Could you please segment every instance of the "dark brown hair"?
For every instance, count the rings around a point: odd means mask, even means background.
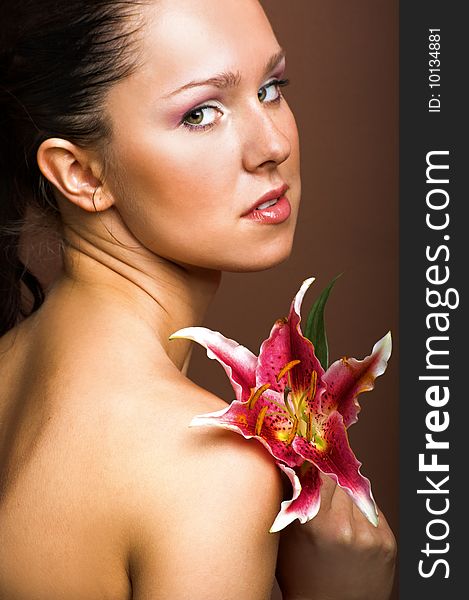
[[[19,320],[36,310],[43,303],[44,293],[38,280],[19,257],[19,241],[27,210],[31,205],[47,213],[58,213],[51,185],[42,175],[37,164],[36,155],[41,142],[50,137],[61,137],[84,147],[103,148],[112,131],[103,111],[104,98],[111,85],[130,74],[137,65],[136,32],[141,26],[138,8],[145,3],[141,0],[21,0],[2,0],[0,11],[0,336],[17,324]],[[32,293],[32,306],[26,311],[23,292],[27,289]]]

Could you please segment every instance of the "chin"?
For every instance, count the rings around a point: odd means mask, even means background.
[[[294,239],[296,218],[289,223],[273,232],[265,230],[260,236],[257,231],[254,235],[244,232],[240,235],[232,236],[229,241],[224,236],[217,236],[216,243],[210,244],[210,252],[205,247],[202,253],[195,253],[193,248],[186,247],[186,256],[173,257],[169,260],[187,268],[194,267],[210,270],[224,272],[243,273],[258,272],[270,269],[286,261],[291,256]]]
[[[232,264],[226,264],[221,270],[229,272],[245,273],[252,272],[257,272],[267,270],[283,263],[290,257],[292,249],[292,243],[277,245],[276,247],[264,248],[262,253],[257,251],[245,256],[238,256],[236,261]]]

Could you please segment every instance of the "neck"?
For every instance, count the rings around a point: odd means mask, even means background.
[[[190,355],[191,343],[184,340],[169,341],[169,336],[180,328],[201,325],[220,282],[221,272],[177,264],[152,253],[126,232],[116,228],[114,223],[112,238],[103,222],[104,231],[98,228],[82,230],[68,226],[63,229],[66,242],[64,254],[64,274],[52,288],[50,296],[58,299],[64,294],[74,294],[81,306],[89,306],[94,318],[115,324],[121,338],[132,344],[132,340],[142,348],[147,348],[158,355],[169,358],[179,370],[186,371]]]

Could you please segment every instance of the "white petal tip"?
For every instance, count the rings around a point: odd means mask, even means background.
[[[389,359],[392,349],[392,338],[391,331],[388,331],[377,343],[375,346],[377,348],[383,349],[386,359]]]
[[[276,533],[282,530],[295,520],[297,517],[297,515],[293,513],[292,514],[288,514],[282,511],[280,511],[274,521],[270,529],[269,528],[269,533]]]
[[[216,425],[224,427],[227,427],[228,424],[222,423],[216,419],[226,414],[225,413],[229,410],[230,406],[229,404],[227,407],[215,412],[194,416],[190,422],[189,427],[195,426],[208,425]]]
[[[170,340],[177,339],[182,339],[186,338],[186,334],[185,336],[186,329],[180,329],[170,335],[168,339]]]
[[[202,425],[211,424],[207,422],[209,420],[204,418],[198,417],[194,417],[189,424],[189,427],[193,427]]]
[[[288,513],[282,510],[278,514],[271,527],[268,533],[275,533],[280,531],[292,523],[297,518],[301,524],[305,524],[311,520],[317,515],[318,508],[314,510],[310,515],[305,515],[299,514],[294,512]]]
[[[301,307],[304,296],[311,285],[315,280],[314,276],[304,280],[299,290],[295,296],[293,302],[292,306],[299,317],[300,313]]]
[[[306,279],[305,279],[302,284],[298,293],[298,295],[302,298],[306,292],[315,280],[315,277],[311,277]]]
[[[194,334],[196,334],[198,330],[202,330],[205,328],[191,327],[186,327],[188,328],[183,328],[173,333],[169,336],[169,340],[178,339],[189,339],[195,341],[197,341]]]
[[[376,507],[373,501],[371,504],[368,499],[364,502],[357,502],[357,506],[366,518],[374,527],[378,526],[379,519]]]
[[[365,515],[367,519],[374,527],[378,527],[379,522],[379,518],[378,515],[374,514],[372,515]]]
[[[370,523],[371,523],[376,527],[378,526],[379,522],[379,517],[376,506],[373,501],[372,511],[369,517],[368,516]]]

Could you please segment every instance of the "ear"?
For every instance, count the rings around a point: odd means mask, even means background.
[[[57,189],[64,197],[77,206],[88,212],[99,212],[105,210],[114,204],[114,200],[111,194],[103,194],[102,182],[100,178],[101,165],[92,151],[83,149],[68,141],[60,138],[48,138],[40,146],[37,153],[37,162],[42,173]]]

